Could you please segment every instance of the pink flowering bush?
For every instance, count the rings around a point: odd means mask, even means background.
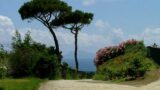
[[[146,72],[153,70],[155,70],[159,67],[157,65],[151,58],[147,57],[147,53],[148,51],[143,42],[144,41],[137,41],[133,39],[125,42],[120,43],[118,46],[114,46],[101,49],[97,52],[97,55],[95,59],[95,64],[97,67],[97,69],[95,75],[94,74],[93,79],[98,80],[118,80],[123,81],[134,80],[140,77],[142,78],[145,76]]]
[[[139,42],[141,42],[134,39],[130,39],[132,40],[128,40],[125,42],[120,43],[118,46],[113,46],[102,48],[96,52],[96,56],[94,60],[94,64],[97,66],[101,65],[108,60],[123,54],[125,53],[125,48],[126,48],[139,43]]]

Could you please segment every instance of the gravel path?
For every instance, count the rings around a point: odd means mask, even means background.
[[[127,85],[123,85],[113,84],[102,82],[91,80],[53,80],[55,81],[50,81],[42,84],[40,88],[38,89],[41,90],[160,90],[160,80],[156,82],[154,82],[145,86],[137,87]]]

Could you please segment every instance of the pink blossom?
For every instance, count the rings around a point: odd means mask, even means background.
[[[125,42],[120,43],[118,46],[113,46],[105,47],[100,49],[96,52],[96,56],[94,60],[95,65],[98,66],[102,64],[104,63],[102,62],[106,62],[106,60],[113,58],[124,53],[126,46],[127,45],[129,44],[134,45],[140,42],[134,39],[130,39],[132,40],[128,40]]]

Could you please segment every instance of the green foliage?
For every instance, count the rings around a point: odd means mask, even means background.
[[[8,63],[7,65],[8,61],[8,55],[6,51],[4,50],[2,45],[0,45],[0,79],[6,78],[4,77],[7,75],[8,69]]]
[[[125,48],[125,53],[131,53],[129,52],[136,53],[141,53],[143,57],[144,56],[147,56],[147,49],[144,45],[143,41],[141,41],[136,44],[126,44],[126,48],[125,46],[126,50]]]
[[[44,82],[45,81],[40,79],[34,78],[26,78],[22,79],[6,79],[0,80],[0,90],[38,90],[38,89],[40,85],[40,83]]]
[[[53,59],[56,60],[56,57],[55,59],[56,55],[55,57],[51,58],[45,58],[47,57],[43,58],[44,57],[40,58],[40,59],[36,64],[34,67],[34,71],[36,76],[42,78],[44,78],[49,77],[50,79],[54,78],[56,69],[54,69],[58,67],[55,66],[55,61],[54,63]]]
[[[54,77],[54,74],[55,70],[59,71],[57,70],[59,69],[55,69],[57,64],[57,56],[55,55],[55,51],[54,47],[46,47],[45,45],[38,43],[34,42],[30,36],[30,33],[26,33],[24,40],[22,40],[20,35],[17,31],[15,37],[13,37],[13,41],[12,45],[13,47],[13,51],[11,53],[10,57],[10,61],[11,75],[13,75],[13,77],[21,77],[30,76],[34,75],[39,77],[41,78],[45,78],[50,77],[51,79],[51,76]]]
[[[66,62],[63,62],[62,67],[62,78],[67,79],[78,79],[76,72],[76,70],[70,68]]]
[[[131,80],[135,79],[139,77],[143,77],[147,71],[153,70],[157,68],[157,67],[153,60],[150,59],[146,57],[146,49],[142,42],[135,45],[127,45],[125,50],[125,54],[114,58],[109,60],[97,68],[97,72],[95,76],[94,75],[94,79],[107,80]]]
[[[20,33],[16,30],[15,36],[11,39],[13,40],[12,45],[13,49],[15,49],[19,47],[20,47],[22,42]]]
[[[106,76],[104,74],[96,73],[93,78],[93,79],[98,80],[106,80]]]
[[[29,1],[25,3],[24,4],[19,10],[19,12],[21,15],[22,19],[35,18],[36,20],[36,17],[42,17],[48,19],[50,19],[52,16],[53,14],[53,16],[57,16],[58,12],[59,14],[61,13],[65,13],[63,12],[70,11],[71,9],[71,7],[67,5],[68,4],[60,0],[32,0],[30,1]],[[50,18],[48,18],[49,16]]]
[[[82,28],[75,28],[74,26],[78,25],[79,23],[81,27],[86,24],[86,25],[91,23],[91,22],[93,19],[93,14],[92,13],[88,13],[80,11],[81,10],[77,10],[73,12],[70,12],[63,14],[60,15],[59,18],[56,19],[52,21],[52,25],[55,26],[59,26],[64,25],[66,28],[66,25],[72,24],[74,25],[71,25],[70,29],[74,30],[75,29],[79,30]]]
[[[0,79],[4,79],[7,74],[7,67],[3,66],[0,66]]]
[[[4,58],[5,52],[3,48],[3,45],[0,45],[0,58]]]

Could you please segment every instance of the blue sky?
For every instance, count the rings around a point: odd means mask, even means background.
[[[151,45],[154,43],[156,43],[160,45],[160,11],[160,0],[63,0],[66,1],[69,5],[73,6],[73,9],[79,9],[87,12],[91,12],[94,13],[94,19],[92,23],[88,26],[85,27],[81,32],[79,36],[79,50],[91,53],[94,53],[99,49],[106,46],[115,45],[122,41],[134,38],[140,40],[144,40],[144,41],[146,45]],[[0,43],[5,45],[9,45],[11,41],[11,38],[14,34],[14,29],[18,29],[22,36],[29,30],[31,31],[31,34],[34,40],[44,43],[48,45],[52,45],[53,43],[52,37],[46,28],[40,23],[39,23],[35,20],[30,23],[26,21],[22,21],[18,12],[18,10],[22,4],[28,0],[0,0],[0,34],[1,38],[0,39]],[[60,43],[60,47],[64,54],[68,54],[69,52],[73,51],[73,43],[74,39],[72,34],[66,30],[58,29],[56,32]]]

